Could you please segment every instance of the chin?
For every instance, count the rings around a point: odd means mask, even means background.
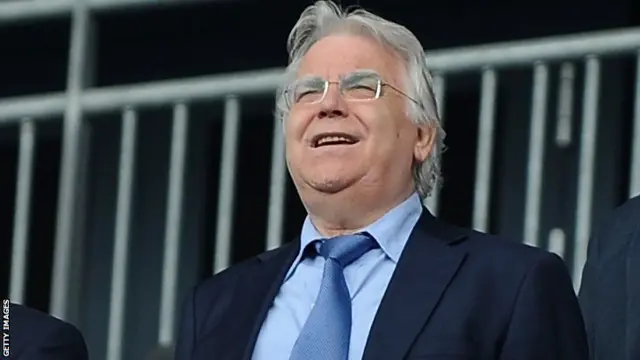
[[[336,176],[328,177],[327,176],[313,179],[307,182],[310,187],[315,190],[322,193],[329,194],[334,194],[340,192],[345,189],[352,185],[355,181],[345,177]]]

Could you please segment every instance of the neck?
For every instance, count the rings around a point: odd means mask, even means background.
[[[318,232],[325,237],[334,237],[348,234],[352,234],[372,224],[381,218],[389,211],[403,202],[411,196],[415,190],[412,187],[385,198],[379,194],[372,196],[359,196],[357,201],[342,192],[334,194],[321,194],[320,198],[314,201],[310,201],[305,204],[311,220]]]

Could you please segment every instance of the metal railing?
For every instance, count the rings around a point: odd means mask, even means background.
[[[44,1],[0,3],[0,22],[69,13],[73,15],[67,92],[0,99],[0,125],[20,123],[20,139],[10,292],[11,299],[20,303],[24,293],[35,136],[39,123],[55,116],[64,116],[63,147],[51,292],[51,313],[65,319],[70,313],[68,296],[73,272],[73,256],[78,240],[74,235],[79,213],[77,189],[80,180],[76,175],[82,170],[83,136],[83,118],[90,114],[121,111],[124,130],[121,146],[109,320],[108,359],[119,360],[122,350],[126,281],[131,207],[132,185],[135,174],[135,149],[138,111],[143,108],[172,105],[174,110],[166,218],[164,261],[158,342],[162,344],[172,343],[177,299],[176,288],[181,220],[187,132],[189,124],[189,102],[225,99],[224,130],[216,241],[215,272],[230,266],[232,209],[234,205],[234,172],[241,111],[238,99],[249,95],[273,93],[283,79],[283,68],[242,73],[101,88],[86,88],[82,70],[87,66],[87,36],[90,11],[134,4],[158,4],[158,1],[78,1],[48,0]],[[534,68],[523,241],[538,246],[547,112],[546,101],[549,91],[549,63],[564,60],[563,72],[572,72],[572,61],[585,61],[585,71],[579,168],[573,276],[576,286],[580,283],[591,223],[601,57],[634,53],[640,67],[640,28],[629,29],[429,52],[428,61],[435,76],[436,91],[440,107],[445,100],[447,75],[461,72],[481,72],[481,100],[473,209],[473,227],[486,231],[489,221],[489,214],[495,119],[496,92],[501,68],[518,66]],[[274,128],[266,249],[275,247],[282,243],[286,178],[282,132],[278,123]],[[640,164],[640,71],[636,83],[632,164]],[[640,165],[631,168],[629,195],[640,193]],[[562,80],[560,108],[571,102],[571,87]],[[427,202],[430,208],[437,212],[438,192]]]
[[[91,11],[114,11],[124,9],[130,10],[139,8],[178,5],[208,1],[212,0],[26,0],[6,0],[0,3],[0,23],[7,22],[13,22],[23,20],[32,20],[60,16],[71,15],[76,7],[81,6],[85,6]]]

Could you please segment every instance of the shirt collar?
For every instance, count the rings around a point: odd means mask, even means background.
[[[397,263],[411,232],[421,215],[422,211],[422,204],[418,193],[413,193],[410,197],[389,211],[382,217],[375,222],[357,231],[358,232],[366,232],[372,235],[380,247],[390,260]],[[301,260],[306,247],[312,242],[316,240],[320,240],[324,238],[315,227],[308,216],[304,220],[301,232],[300,239],[300,247],[297,255],[286,278],[288,278]]]

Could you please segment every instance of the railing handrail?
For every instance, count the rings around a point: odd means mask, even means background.
[[[70,15],[74,8],[79,2],[78,0],[5,0],[0,3],[0,24],[27,20],[31,20],[61,16],[68,14]],[[86,6],[93,11],[109,11],[121,9],[130,9],[144,7],[170,5],[182,5],[196,2],[211,1],[209,0],[83,0]]]
[[[570,58],[578,58],[590,56],[604,56],[640,50],[640,27],[629,28],[545,37],[534,39],[494,43],[425,52],[430,69],[434,72],[457,72],[486,67],[518,66],[538,62],[550,62]]]
[[[426,54],[431,70],[440,74],[481,69],[487,67],[519,66],[538,61],[545,62],[589,56],[603,56],[640,50],[640,27],[543,38],[511,42],[429,51]],[[99,112],[112,110],[128,106],[143,107],[186,101],[194,101],[220,98],[228,95],[245,96],[274,91],[283,79],[283,68],[271,69],[162,81],[88,89],[81,95],[80,100],[83,110],[90,112]],[[0,124],[18,121],[25,117],[39,118],[61,115],[65,108],[66,96],[64,92],[49,94],[0,99]]]

